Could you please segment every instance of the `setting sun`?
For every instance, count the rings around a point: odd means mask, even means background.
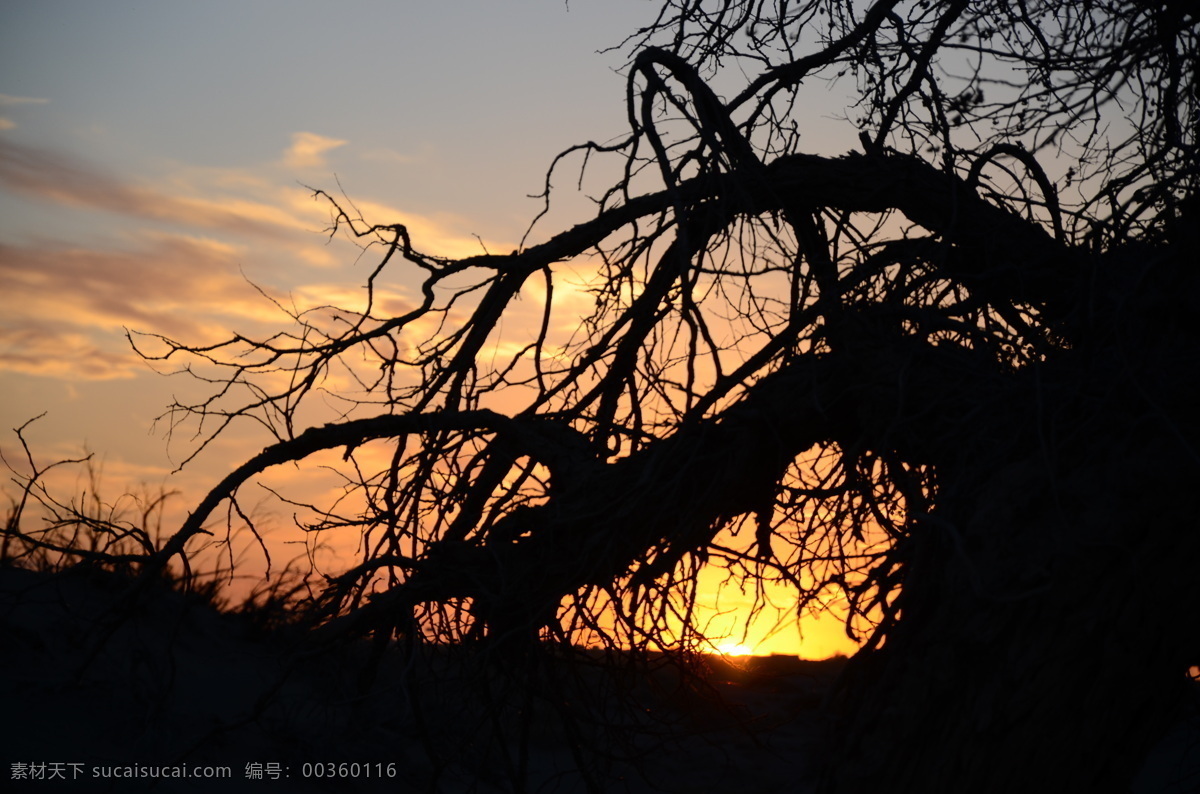
[[[726,656],[745,656],[754,655],[754,649],[747,645],[740,643],[728,642],[724,642],[714,646],[715,651],[721,655]]]

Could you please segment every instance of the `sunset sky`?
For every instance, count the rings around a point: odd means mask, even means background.
[[[419,249],[447,256],[514,249],[541,204],[535,199],[553,154],[579,141],[612,139],[624,133],[623,53],[597,53],[653,19],[656,3],[637,0],[408,1],[320,3],[305,0],[189,3],[43,0],[0,4],[0,422],[4,454],[13,461],[13,428],[46,411],[27,434],[42,462],[88,449],[104,460],[105,481],[114,493],[160,482],[184,492],[181,509],[263,445],[264,439],[227,437],[178,474],[170,474],[192,450],[189,437],[168,439],[153,419],[190,383],[158,374],[130,350],[124,329],[155,332],[191,341],[213,341],[229,330],[258,333],[285,326],[286,318],[250,285],[300,305],[350,302],[376,260],[321,234],[330,216],[304,185],[345,192],[372,222],[407,224]],[[764,645],[753,631],[749,643],[756,648],[821,656],[850,647],[836,626],[812,624],[803,648],[791,629]],[[540,230],[547,235],[585,217],[590,205],[571,195],[570,179],[560,176],[561,207]],[[824,132],[837,126],[814,112],[812,152],[849,148]],[[746,600],[728,592],[721,607],[738,609]]]

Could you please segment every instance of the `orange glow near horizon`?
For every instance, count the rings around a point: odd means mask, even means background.
[[[724,642],[715,645],[714,649],[719,655],[734,657],[758,655],[753,647],[740,643]]]
[[[726,656],[790,655],[815,660],[854,653],[858,646],[846,636],[843,621],[834,602],[827,613],[796,615],[796,593],[790,584],[762,581],[759,594],[741,586],[714,558],[701,569],[693,612],[696,626],[708,640],[696,649]],[[272,558],[272,575],[278,577],[292,562],[304,568],[311,560],[315,575],[340,573],[361,558],[361,532],[307,538],[292,522],[293,516],[283,511],[289,506],[269,500],[256,505],[244,498],[254,490],[251,484],[244,489],[243,504],[255,521]],[[227,603],[238,604],[266,579],[266,558],[253,534],[235,525],[229,544],[224,542],[224,529],[217,524],[214,537],[198,539],[201,543],[191,545],[193,571],[228,579],[224,592]],[[89,500],[94,492],[110,517],[135,521],[141,505],[155,493],[152,487],[133,485],[134,480],[116,481],[139,473],[118,466],[106,471],[101,464],[97,480],[90,480],[82,467],[57,469],[47,484],[52,492],[83,494]],[[293,491],[336,497],[335,482],[324,465],[335,463],[338,456],[332,452],[319,456],[304,468],[275,467],[261,481],[278,493]],[[161,523],[168,536],[198,501],[193,490],[201,487],[200,478],[188,475],[188,493],[167,501]],[[367,445],[358,454],[375,454]],[[723,535],[723,546],[735,546]],[[226,511],[223,507],[217,513],[223,520]]]
[[[697,649],[729,656],[782,654],[817,660],[856,652],[858,646],[846,636],[843,618],[834,599],[826,613],[797,615],[797,596],[793,585],[778,581],[742,582],[714,554],[698,573],[696,599],[691,611],[695,627],[709,640]],[[330,531],[316,536],[302,532],[293,521],[309,519],[295,507],[268,497],[259,502],[250,497],[257,491],[265,498],[269,491],[249,482],[242,490],[241,505],[254,520],[270,554],[272,576],[278,576],[292,564],[303,570],[313,562],[315,575],[336,575],[362,560],[361,531]],[[191,545],[193,570],[229,578],[225,593],[228,602],[237,604],[264,582],[267,568],[262,548],[251,533],[237,523],[227,544],[222,523],[227,514],[224,505],[215,513],[214,537],[199,538]],[[47,485],[53,493],[95,494],[117,514],[136,521],[139,501],[123,494],[154,494],[154,487],[144,485],[146,472],[101,462],[97,480],[90,481],[82,467],[55,469]],[[300,467],[284,466],[271,468],[256,481],[282,496],[304,494],[307,501],[330,504],[342,497],[341,509],[348,515],[356,510],[339,488],[339,479],[331,473],[342,461],[339,451],[328,451],[315,456]],[[189,468],[173,484],[185,492],[167,502],[161,523],[168,536],[200,499],[198,495],[215,482],[205,471]],[[354,451],[360,466],[386,466],[389,454],[383,442],[368,442]],[[266,438],[242,436],[233,459],[246,457]],[[723,548],[744,550],[746,540],[726,531],[717,538]],[[37,424],[28,431],[35,452],[39,447]],[[35,455],[44,466],[46,455]],[[5,450],[9,461],[17,458]]]

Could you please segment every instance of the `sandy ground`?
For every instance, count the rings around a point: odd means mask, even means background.
[[[479,660],[434,647],[414,657],[390,652],[367,677],[369,650],[363,644],[318,654],[167,590],[137,609],[134,619],[97,631],[127,583],[107,575],[49,575],[0,568],[0,695],[3,705],[2,752],[7,791],[318,792],[332,791],[451,792],[811,792],[823,727],[819,706],[841,662],[804,662],[791,657],[733,660],[693,674],[671,669],[624,671],[597,655],[570,664],[510,659]],[[1176,728],[1153,751],[1135,792],[1200,792],[1200,712],[1194,699]],[[150,774],[150,767],[228,767],[229,779],[112,777]]]

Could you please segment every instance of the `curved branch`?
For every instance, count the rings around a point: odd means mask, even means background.
[[[1064,243],[1061,213],[1056,189],[1035,157],[1019,145],[1008,143],[1001,143],[995,145],[973,161],[966,180],[967,187],[973,190],[977,188],[983,167],[1000,155],[1008,155],[1020,161],[1031,173],[1041,190],[1051,216],[1055,240]]]

